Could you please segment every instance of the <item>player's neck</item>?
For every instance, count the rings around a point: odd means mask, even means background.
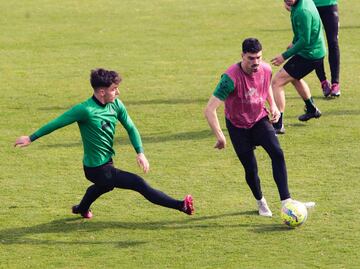
[[[242,70],[242,71],[248,75],[252,75],[254,73],[252,69],[246,69],[244,66],[243,62],[240,62],[239,65]]]
[[[103,105],[106,105],[106,103],[103,97],[95,92],[94,91],[94,95],[93,93],[94,97],[98,100],[97,101]]]

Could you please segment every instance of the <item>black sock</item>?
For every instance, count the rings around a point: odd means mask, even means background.
[[[283,121],[283,112],[281,112],[280,115],[278,122],[274,123],[273,126],[275,129],[280,129],[282,127]]]
[[[312,113],[316,111],[316,107],[315,105],[312,97],[308,98],[310,99],[304,100],[306,107],[307,113]]]

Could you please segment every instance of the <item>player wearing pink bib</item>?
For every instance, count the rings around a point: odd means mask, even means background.
[[[245,178],[257,202],[259,213],[262,216],[272,217],[272,214],[262,193],[258,171],[257,163],[254,152],[255,146],[262,146],[269,155],[272,161],[273,176],[277,186],[282,203],[285,203],[290,197],[287,180],[287,173],[284,155],[274,130],[272,124],[278,121],[280,113],[275,103],[271,87],[271,67],[266,63],[262,62],[262,47],[259,41],[254,38],[249,38],[244,40],[242,47],[242,62],[233,65],[222,75],[221,79],[209,101],[205,110],[205,115],[208,122],[217,139],[215,148],[222,149],[226,147],[226,139],[223,133],[218,120],[216,111],[221,104],[225,103],[225,117],[227,129],[235,151],[245,170]],[[270,111],[270,121],[269,118],[269,113],[264,105],[267,100]],[[305,206],[313,206],[313,204],[305,203]]]

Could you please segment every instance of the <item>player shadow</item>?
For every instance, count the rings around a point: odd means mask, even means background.
[[[342,25],[344,26],[340,26],[340,29],[360,29],[360,25]]]
[[[72,105],[68,106],[60,106],[54,105],[56,106],[39,107],[38,110],[43,111],[61,111],[66,112],[64,111],[71,109],[69,108],[73,107]]]
[[[194,98],[192,99],[163,99],[141,100],[122,100],[125,106],[140,105],[169,105],[188,104],[203,104],[205,105],[208,101],[208,99],[202,98]],[[63,106],[55,105],[53,106],[39,107],[38,110],[43,111],[65,111],[74,106],[72,105],[65,105]]]
[[[200,140],[212,137],[213,135],[210,129],[209,127],[209,129],[197,131],[181,132],[174,133],[170,134],[162,135],[157,134],[147,135],[146,134],[141,136],[144,144],[153,144],[166,142],[173,141],[183,141]],[[129,139],[120,138],[116,140],[118,141],[117,142],[122,145],[129,145],[130,143]]]
[[[191,99],[162,99],[142,100],[134,100],[124,101],[125,106],[138,105],[160,105],[158,104],[169,105],[188,104],[203,104],[205,105],[208,101],[208,99],[202,98],[195,98]]]
[[[264,32],[290,32],[291,30],[291,28],[270,28],[268,29],[260,29],[257,31]]]
[[[78,234],[95,232],[102,229],[107,228],[111,228],[111,223],[106,228],[104,223],[95,223],[91,224],[90,222],[83,221],[83,219],[79,220],[78,218],[66,218],[64,219],[55,220],[48,223],[41,224],[30,227],[23,227],[0,230],[0,245],[22,244],[31,245],[51,245],[55,244],[74,245],[82,244],[89,245],[97,245],[104,244],[111,245],[118,248],[123,248],[136,247],[136,246],[148,243],[148,241],[136,240],[125,240],[121,241],[113,240],[88,240],[89,236],[86,235],[80,236],[78,240],[61,240],[62,236],[58,234],[73,233],[75,230]],[[48,234],[56,234],[61,239],[41,239],[42,236]]]
[[[153,144],[166,142],[173,141],[182,141],[201,140],[209,138],[213,136],[213,135],[210,129],[206,130],[194,131],[175,133],[166,135],[162,134],[141,135],[142,142],[146,145],[147,144]],[[40,146],[40,147],[51,148],[61,148],[78,147],[82,146],[81,140],[77,142],[66,143],[46,144]],[[115,143],[122,145],[131,145],[130,140],[126,137],[119,137],[115,138]]]
[[[351,116],[356,115],[354,116],[360,115],[360,110],[336,110],[332,111],[327,111],[326,114],[328,115],[337,116],[341,116],[339,115],[343,116],[347,115]]]
[[[298,122],[300,123],[286,123],[286,126],[289,127],[293,127],[297,128],[302,127],[306,127],[306,124],[304,123]]]
[[[235,224],[211,222],[211,220],[222,219],[228,217],[233,217],[245,215],[250,216],[257,215],[257,211],[250,211],[238,212],[233,212],[216,215],[212,215],[196,217],[187,217],[181,220],[169,220],[144,222],[140,221],[135,222],[115,221],[107,221],[85,220],[83,218],[76,216],[69,218],[58,219],[50,222],[31,226],[12,228],[0,230],[0,245],[22,244],[31,245],[42,245],[57,244],[74,245],[83,244],[88,245],[101,244],[105,244],[120,248],[127,248],[149,243],[149,241],[139,240],[127,240],[119,241],[110,239],[106,240],[87,239],[92,232],[98,232],[102,230],[128,230],[132,232],[139,230],[155,231],[164,230],[199,229],[217,228],[234,228],[239,227],[250,228],[250,230],[256,232],[273,231],[280,230],[277,225],[271,225],[257,224],[241,223],[241,220]],[[78,240],[63,240],[67,233],[73,233],[75,232],[79,234]],[[48,234],[55,235],[58,239],[41,239]]]
[[[320,120],[323,118],[331,116],[356,116],[360,115],[360,110],[336,110],[330,111],[332,110],[323,112],[322,110],[322,114]],[[286,123],[286,126],[291,127],[305,127],[307,126],[307,122],[298,122],[296,123]],[[300,116],[300,113],[299,114]]]
[[[295,230],[291,228],[285,225],[285,224],[280,223],[278,224],[268,224],[258,225],[254,226],[253,231],[255,233],[266,233],[283,232],[291,231]]]
[[[288,100],[299,100],[300,104],[301,104],[301,103],[305,105],[303,102],[303,100],[300,96],[296,96],[292,95],[293,96],[285,96],[287,97],[284,99]],[[315,100],[321,100],[319,99],[324,100],[333,99],[335,98],[326,98],[322,95],[312,95],[312,98]]]

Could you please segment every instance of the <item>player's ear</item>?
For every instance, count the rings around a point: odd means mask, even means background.
[[[96,91],[102,96],[106,95],[105,94],[105,88],[100,88]]]

